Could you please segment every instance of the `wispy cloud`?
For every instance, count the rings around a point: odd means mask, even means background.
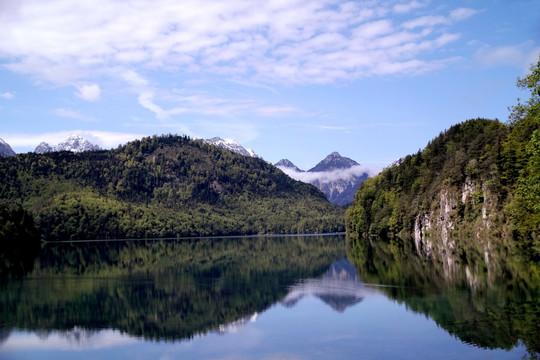
[[[12,99],[14,96],[15,95],[11,92],[3,92],[5,93],[0,93],[0,98],[10,100],[8,99]]]
[[[157,68],[186,73],[202,72],[265,83],[325,83],[378,74],[409,72],[411,66],[423,67],[431,61],[422,57],[423,52],[431,49],[418,47],[420,43],[428,41],[436,48],[445,45],[434,41],[436,27],[470,17],[476,13],[474,9],[458,8],[446,15],[442,14],[413,18],[401,24],[391,17],[392,13],[409,13],[425,6],[425,2],[337,2],[333,0],[258,1],[234,0],[229,1],[209,0],[203,6],[196,0],[177,2],[158,0],[151,2],[113,2],[102,0],[72,3],[59,0],[46,1],[26,0],[6,9],[0,27],[3,37],[0,46],[0,57],[4,59],[6,66],[14,71],[31,74],[40,79],[60,83],[81,81],[95,74],[111,76],[142,67],[148,69]],[[368,23],[386,26],[384,33],[362,33]],[[97,88],[93,85],[80,93],[83,98],[95,99]],[[413,46],[420,51],[405,54],[394,50]],[[385,71],[380,70],[379,63],[389,64]],[[397,38],[393,43],[388,43],[386,37]],[[371,37],[370,41],[361,41],[363,35]],[[401,28],[410,31],[404,37]]]
[[[98,120],[94,118],[83,114],[77,111],[63,108],[58,108],[53,111],[56,115],[67,118],[84,121],[87,122],[94,122]]]
[[[426,2],[412,1],[411,2],[403,4],[395,4],[393,7],[393,11],[397,13],[407,13],[415,9],[420,8],[426,6]]]
[[[538,60],[538,56],[540,53],[540,48],[535,48],[533,42],[527,42],[517,45],[502,46],[498,47],[484,46],[478,49],[475,54],[474,57],[477,63],[485,67],[508,66],[514,66],[522,68],[524,70],[528,70],[529,66]]]
[[[100,98],[101,92],[101,91],[100,87],[96,84],[87,84],[83,85],[77,86],[78,92],[77,91],[77,96],[87,101],[94,102],[92,101],[96,101]]]
[[[313,183],[317,181],[322,184],[329,183],[342,179],[345,180],[350,180],[354,176],[360,176],[366,173],[371,177],[379,173],[382,169],[375,167],[362,165],[358,165],[345,169],[336,169],[332,171],[324,172],[298,172],[292,168],[284,167],[277,167],[293,179],[308,183]]]

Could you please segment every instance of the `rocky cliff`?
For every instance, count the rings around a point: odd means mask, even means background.
[[[518,203],[522,185],[528,181],[525,170],[534,157],[527,159],[527,151],[520,156],[515,155],[520,148],[534,149],[534,135],[538,130],[535,124],[509,126],[494,120],[476,119],[455,125],[430,142],[424,150],[404,158],[399,162],[383,170],[381,174],[364,182],[357,191],[353,204],[347,212],[347,229],[349,233],[362,235],[397,236],[406,241],[411,240],[419,256],[443,262],[450,269],[453,264],[465,258],[480,257],[489,265],[489,255],[501,249],[500,245],[513,240],[523,250],[535,259],[538,255],[538,211],[534,206],[534,189],[526,193],[532,199],[530,205],[525,198]],[[523,216],[528,217],[525,223],[519,215],[524,209],[528,209]],[[513,138],[518,130],[521,138],[517,140]]]

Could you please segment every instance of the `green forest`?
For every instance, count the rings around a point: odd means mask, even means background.
[[[328,202],[323,193],[313,186],[293,180],[278,169],[260,159],[245,157],[199,140],[193,140],[184,136],[165,135],[148,137],[108,151],[94,151],[78,153],[54,152],[43,154],[30,153],[0,158],[0,199],[0,242],[11,241],[16,232],[23,232],[32,222],[43,240],[50,241],[89,239],[110,239],[253,234],[316,233],[344,231],[344,210]]]
[[[362,184],[356,193],[353,204],[347,211],[347,229],[350,234],[389,236],[396,235],[403,239],[415,237],[418,243],[422,243],[424,234],[445,239],[449,237],[456,239],[487,238],[512,239],[535,261],[540,261],[540,60],[523,79],[518,79],[518,87],[531,93],[529,99],[510,108],[511,114],[507,123],[502,123],[497,120],[475,119],[453,126],[431,141],[422,151],[409,155]],[[470,241],[462,247],[466,253]],[[488,249],[490,245],[487,240],[484,245]]]

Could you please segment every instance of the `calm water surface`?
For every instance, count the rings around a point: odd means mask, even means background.
[[[321,236],[269,237],[55,244],[46,246],[25,277],[4,279],[0,286],[0,359],[367,359],[519,359],[537,356],[539,343],[538,292],[494,284],[470,283],[471,270],[463,270],[465,282],[460,282],[458,269],[449,278],[420,274],[421,281],[410,279],[411,274],[407,268],[397,268],[395,260],[363,261],[357,250],[346,252],[346,238],[342,235]],[[395,276],[407,283],[396,283]]]

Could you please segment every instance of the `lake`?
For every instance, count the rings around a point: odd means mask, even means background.
[[[374,240],[350,241],[343,235],[247,237],[57,243],[46,245],[30,266],[25,265],[23,272],[3,274],[0,297],[0,359],[7,359],[393,359],[509,359],[538,358],[540,349],[540,304],[538,287],[526,281],[526,277],[493,270],[494,259],[485,267],[455,265],[450,269],[427,263],[396,243],[384,245]]]

